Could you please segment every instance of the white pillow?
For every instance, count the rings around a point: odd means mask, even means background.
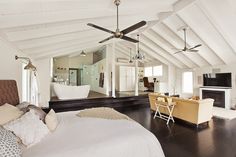
[[[30,104],[30,103],[25,101],[15,106],[18,108],[21,109],[28,107]]]
[[[49,130],[52,132],[55,130],[58,124],[58,121],[57,116],[54,110],[52,108],[48,114],[47,114],[45,118],[45,122]]]
[[[41,141],[41,139],[49,133],[49,131],[46,125],[41,121],[37,115],[36,115],[31,111],[30,111],[26,113],[21,117],[4,125],[4,128],[11,131],[22,140],[22,143],[28,147],[33,145]]]
[[[0,125],[3,125],[10,121],[14,120],[20,117],[23,113],[21,110],[16,107],[12,105],[5,103],[7,104],[5,104],[1,106],[0,107]]]

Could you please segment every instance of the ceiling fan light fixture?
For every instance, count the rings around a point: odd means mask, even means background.
[[[202,46],[202,44],[198,44],[194,46],[189,48],[187,45],[187,37],[186,33],[187,29],[190,29],[186,26],[184,26],[180,28],[179,27],[178,31],[181,30],[183,30],[184,34],[184,48],[182,49],[175,49],[178,51],[173,54],[177,54],[183,52],[197,52],[200,51],[195,49]]]
[[[147,22],[145,21],[141,21],[121,31],[120,32],[119,25],[119,6],[121,2],[119,1],[121,0],[115,0],[114,3],[115,4],[117,9],[116,10],[117,12],[116,17],[117,15],[116,22],[116,31],[112,31],[108,29],[104,28],[94,24],[90,23],[86,24],[89,26],[103,31],[108,33],[112,34],[111,36],[99,42],[100,43],[102,43],[114,38],[117,38],[125,40],[130,42],[137,43],[138,41],[134,39],[127,36],[126,35],[131,32],[138,29],[143,26],[146,25]]]

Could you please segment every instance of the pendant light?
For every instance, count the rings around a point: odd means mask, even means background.
[[[137,53],[134,57],[135,60],[141,60],[145,59],[145,58],[144,54],[141,53],[139,49],[139,33],[137,36],[138,43],[136,44],[138,44],[137,47]]]

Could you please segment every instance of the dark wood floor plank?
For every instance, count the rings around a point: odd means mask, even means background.
[[[122,112],[138,122],[153,133],[157,137],[161,144],[165,153],[166,157],[236,157],[236,119],[232,120],[226,120],[214,118],[209,122],[209,126],[199,129],[194,128],[184,124],[176,122],[177,123],[170,123],[168,127],[165,121],[158,119],[152,119],[153,114],[150,112],[150,108],[146,107],[141,108],[127,109],[122,109],[121,112]]]

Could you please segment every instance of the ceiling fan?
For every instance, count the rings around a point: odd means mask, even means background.
[[[176,54],[182,52],[198,52],[199,50],[194,49],[197,48],[203,45],[200,44],[196,45],[190,48],[187,47],[187,42],[186,35],[187,27],[182,27],[184,28],[179,28],[183,30],[184,34],[184,48],[182,49],[175,49],[178,51],[173,54]]]
[[[115,0],[114,3],[116,5],[117,9],[117,26],[116,31],[112,31],[102,27],[96,25],[91,23],[88,23],[87,25],[95,28],[109,33],[113,35],[99,42],[100,43],[102,43],[109,40],[113,38],[118,38],[132,42],[137,43],[138,41],[138,40],[131,38],[125,35],[127,34],[145,25],[146,25],[146,21],[142,21],[131,26],[121,31],[119,29],[119,8],[118,8],[120,4],[120,0]]]

